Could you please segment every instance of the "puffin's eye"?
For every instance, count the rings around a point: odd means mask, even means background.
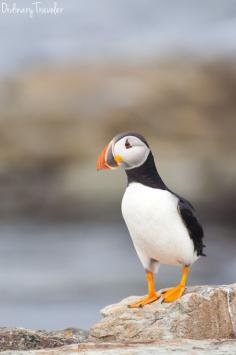
[[[125,146],[126,149],[128,149],[132,148],[132,146],[128,140],[129,139],[126,139]]]

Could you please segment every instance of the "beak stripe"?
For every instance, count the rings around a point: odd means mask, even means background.
[[[118,167],[118,165],[115,159],[114,158],[112,149],[113,147],[113,141],[112,141],[107,145],[106,145],[100,154],[97,161],[97,165],[96,166],[97,170],[112,169],[114,169]]]
[[[98,170],[109,169],[109,168],[106,164],[106,155],[109,144],[108,146],[107,144],[101,152],[99,156],[97,161],[96,168]]]
[[[106,163],[107,165],[110,169],[118,167],[118,165],[114,157],[113,152],[113,142],[110,142],[110,143],[107,150],[106,157]]]

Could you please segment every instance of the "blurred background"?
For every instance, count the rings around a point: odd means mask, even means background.
[[[17,326],[50,329],[59,329],[71,326],[88,328],[100,318],[99,311],[105,305],[117,302],[129,295],[141,295],[146,293],[145,276],[121,216],[120,204],[126,184],[125,174],[121,171],[96,173],[95,166],[97,156],[105,144],[117,133],[130,130],[143,134],[151,145],[160,174],[168,186],[191,201],[196,208],[205,230],[206,258],[201,258],[192,268],[189,284],[235,283],[236,255],[235,216],[236,190],[236,40],[236,0],[207,0],[201,1],[117,0],[58,0],[57,5],[64,8],[62,14],[50,15],[0,14],[0,40],[1,46],[0,69],[0,304],[1,326]],[[177,283],[180,277],[180,269],[163,265],[157,277],[158,288],[170,286]],[[34,6],[30,0],[14,1],[19,8]],[[53,7],[53,0],[42,0],[40,6]],[[9,7],[13,7],[13,1],[6,1]]]

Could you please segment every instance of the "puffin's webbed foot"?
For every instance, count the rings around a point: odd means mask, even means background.
[[[147,276],[148,286],[148,295],[143,298],[139,299],[139,300],[132,304],[128,305],[129,308],[138,308],[151,303],[155,301],[160,298],[160,295],[155,291],[154,280],[153,272],[147,271],[146,276]]]
[[[166,302],[166,303],[175,301],[183,295],[185,288],[187,277],[189,271],[189,267],[188,266],[184,266],[183,268],[181,281],[180,282],[176,287],[174,287],[162,292],[161,294],[162,302]]]
[[[129,304],[128,307],[131,308],[136,308],[143,307],[143,306],[151,303],[159,299],[160,297],[160,295],[156,293],[152,294],[154,295],[147,295],[146,297],[142,298],[134,303],[133,304]]]
[[[180,284],[175,287],[174,287],[162,292],[160,297],[162,298],[162,302],[166,302],[166,303],[175,301],[183,295],[185,289],[185,285],[182,285]]]

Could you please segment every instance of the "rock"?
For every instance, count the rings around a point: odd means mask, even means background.
[[[62,331],[50,332],[29,330],[21,328],[0,328],[0,353],[7,355],[61,355],[65,354],[70,355],[80,354],[87,355],[137,355],[156,354],[165,355],[173,353],[177,355],[181,354],[206,355],[210,354],[223,355],[229,355],[236,354],[236,284],[225,286],[196,286],[188,288],[182,298],[170,304],[162,304],[158,301],[139,309],[131,309],[126,306],[137,298],[131,296],[117,304],[109,306],[102,310],[103,320],[92,327],[89,334],[82,330],[70,328]]]
[[[195,340],[179,339],[177,340],[163,340],[149,344],[133,343],[129,344],[115,343],[89,343],[77,345],[69,345],[61,347],[62,348],[17,352],[9,351],[1,353],[3,355],[74,355],[80,354],[87,355],[162,355],[168,355],[172,354],[179,355],[207,355],[211,354],[218,355],[231,355],[236,353],[236,340]]]
[[[196,355],[206,355],[210,354],[225,355],[230,355],[235,354],[236,350],[236,341],[234,340],[221,341],[211,340],[206,340],[202,341],[196,340],[184,340],[179,339],[177,340],[160,341],[149,344],[131,343],[133,344],[110,344],[112,343],[104,344],[87,344],[79,346],[79,352],[83,353],[83,355],[110,355],[108,354],[117,355],[168,355],[172,354],[179,355],[189,354]],[[72,355],[77,354],[72,352],[70,354]],[[68,354],[65,351],[64,354]]]
[[[94,342],[125,342],[127,343],[140,342],[146,343],[163,339],[176,339],[180,338],[197,339],[231,339],[236,337],[236,284],[226,286],[197,286],[188,288],[183,297],[173,303],[166,304],[159,301],[153,303],[142,308],[134,309],[127,308],[128,303],[135,301],[137,297],[130,297],[114,305],[108,306],[101,311],[103,317],[102,321],[93,326],[90,332],[89,341]]]
[[[76,344],[81,342],[85,342],[87,338],[87,332],[79,329],[73,328],[69,328],[62,331],[47,332],[40,330],[32,330],[21,328],[8,328],[2,327],[0,330],[0,349],[1,353],[6,350],[20,350],[39,349],[60,347],[67,344]]]

